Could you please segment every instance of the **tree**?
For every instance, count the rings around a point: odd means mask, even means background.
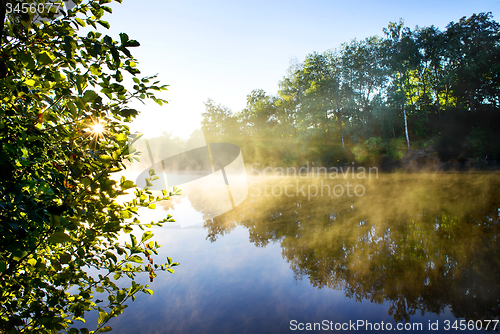
[[[279,103],[283,101],[278,97],[268,95],[263,89],[256,89],[247,95],[247,103],[245,108],[236,115],[238,122],[241,126],[241,130],[244,140],[240,140],[239,144],[245,152],[246,156],[250,153],[254,160],[258,156],[263,157],[266,164],[275,159],[280,160],[290,158],[290,153],[289,140],[288,136],[289,132],[288,116],[286,112],[286,106]]]
[[[403,27],[403,22],[401,19],[398,23],[390,22],[387,28],[383,30],[387,37],[386,44],[388,56],[388,64],[392,71],[393,75],[392,82],[397,96],[395,100],[400,100],[402,106],[404,121],[405,133],[408,151],[410,148],[410,142],[406,109],[407,99],[409,95],[411,105],[414,105],[412,93],[413,89],[411,79],[411,72],[415,70],[420,62],[420,59],[417,46],[413,37],[411,30],[407,27]]]
[[[374,101],[379,98],[385,87],[385,83],[387,76],[381,53],[382,46],[382,42],[381,38],[374,36],[361,41],[353,40],[349,43],[343,43],[341,50],[338,65],[341,71],[342,90],[345,96],[344,111],[346,118],[351,118],[351,123],[356,126],[358,141],[362,134],[366,137],[373,135],[370,124],[373,117],[374,105]]]
[[[468,18],[464,17],[456,23],[452,22],[447,26],[446,35],[447,39],[446,58],[451,68],[453,83],[453,91],[460,105],[466,107],[470,111],[475,111],[480,105],[489,104],[495,106],[499,92],[500,81],[498,61],[500,57],[500,49],[498,45],[500,38],[500,24],[491,19],[492,13],[475,14]]]
[[[339,129],[339,144],[344,150],[344,137],[342,129],[342,117],[344,112],[343,103],[345,92],[342,91],[340,84],[340,72],[338,66],[338,58],[335,53],[327,52],[321,55],[315,52],[307,55],[305,62],[286,78],[282,81],[280,95],[283,105],[296,103],[295,108],[295,121],[299,139],[306,150],[310,152],[316,150],[313,155],[320,156],[322,161],[328,161],[332,159],[332,140],[335,132],[332,120],[336,118]]]
[[[435,148],[446,161],[452,153],[458,159],[477,157],[474,147],[482,143],[481,156],[490,158],[499,156],[498,136],[492,127],[497,116],[500,88],[500,71],[499,24],[492,20],[492,13],[480,13],[448,25],[444,32],[433,26],[410,29],[402,21],[392,22],[384,30],[385,38],[374,36],[361,40],[352,40],[324,53],[314,52],[307,55],[303,62],[293,61],[284,78],[280,81],[278,94],[274,97],[259,89],[253,90],[247,97],[247,107],[233,115],[230,111],[209,101],[204,116],[204,128],[222,137],[237,141],[247,155],[265,164],[301,165],[309,161],[330,165],[353,160],[353,148],[374,144],[379,155],[400,159],[404,136],[407,152],[413,139],[415,148]],[[472,127],[480,127],[488,133],[483,135],[483,131]],[[476,112],[466,117],[467,110]]]
[[[8,68],[8,74],[0,83],[0,333],[52,333],[63,330],[72,333],[89,333],[88,329],[69,328],[74,321],[83,320],[86,312],[95,311],[99,313],[96,333],[111,330],[104,325],[111,318],[121,314],[129,299],[134,300],[136,292],[153,293],[147,286],[136,282],[136,273],[149,273],[151,282],[156,275],[155,270],[173,271],[175,265],[169,257],[164,264],[153,264],[152,253],[157,254],[158,243],[151,241],[153,234],[147,229],[139,239],[131,233],[137,227],[144,229],[173,219],[169,216],[159,223],[143,224],[137,217],[139,207],[154,208],[156,202],[168,199],[172,193],[155,198],[148,189],[134,189],[135,199],[122,202],[119,197],[136,187],[132,181],[114,176],[125,168],[124,162],[137,157],[138,152],[130,152],[128,142],[130,132],[127,125],[139,112],[127,106],[134,99],[152,99],[161,105],[164,101],[155,97],[154,93],[167,89],[148,77],[138,78],[139,71],[129,49],[140,44],[122,32],[119,42],[92,29],[85,36],[77,35],[80,27],[110,27],[101,17],[112,9],[104,5],[112,0],[74,0],[76,6],[66,12],[57,12],[50,2],[25,2],[31,10],[23,13],[7,6],[0,59]],[[122,287],[115,281],[123,276],[131,278],[131,285]],[[118,235],[130,233],[130,242],[119,244]],[[34,22],[37,15],[45,16],[45,21]],[[128,80],[134,85],[130,91],[124,87]],[[156,177],[151,169],[151,182]],[[90,270],[98,273],[91,276]]]
[[[416,33],[417,44],[420,50],[423,70],[422,76],[424,81],[424,90],[423,94],[424,98],[424,109],[426,106],[425,77],[426,72],[430,72],[433,73],[429,75],[431,84],[433,86],[435,103],[439,120],[441,117],[441,110],[440,97],[441,89],[444,84],[444,70],[443,66],[444,50],[444,35],[437,27],[432,26],[419,29]]]
[[[216,105],[214,101],[209,98],[205,104],[205,112],[203,113],[202,128],[209,141],[220,141],[233,135],[237,132],[237,122],[230,109],[225,106],[220,105]]]

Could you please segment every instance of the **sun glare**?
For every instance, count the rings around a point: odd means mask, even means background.
[[[92,123],[88,126],[87,135],[88,136],[90,136],[92,141],[96,144],[98,140],[102,139],[104,138],[106,133],[108,132],[106,128],[106,124],[100,120],[96,119],[92,121]]]
[[[98,122],[96,123],[95,123],[90,127],[93,134],[97,136],[101,136],[105,131],[105,127],[102,123]]]

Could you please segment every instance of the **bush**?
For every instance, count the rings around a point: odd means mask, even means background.
[[[407,150],[406,140],[405,139],[400,137],[400,138],[395,139],[391,139],[390,143],[387,146],[387,154],[392,158],[397,160],[403,158]]]
[[[30,12],[9,17],[5,23],[5,41],[0,60],[7,65],[9,73],[0,83],[0,333],[51,333],[62,331],[89,333],[88,329],[69,328],[74,321],[83,320],[88,311],[98,312],[98,332],[111,330],[104,325],[111,318],[121,314],[128,300],[134,299],[137,292],[153,293],[147,286],[136,283],[135,277],[138,272],[149,273],[151,281],[156,275],[155,270],[173,271],[174,262],[168,258],[166,263],[152,265],[158,244],[151,240],[153,234],[147,230],[138,238],[131,233],[136,225],[142,229],[170,221],[171,216],[156,224],[142,224],[137,218],[138,207],[154,208],[156,202],[170,198],[167,193],[155,198],[148,189],[134,189],[136,199],[123,202],[117,198],[136,187],[132,181],[112,176],[124,169],[124,161],[136,157],[135,153],[128,151],[129,123],[139,112],[127,106],[130,100],[151,98],[160,104],[164,101],[157,99],[152,92],[166,89],[147,78],[137,79],[136,61],[128,49],[140,45],[125,34],[120,34],[120,42],[92,30],[84,37],[76,35],[79,28],[88,25],[96,28],[96,24],[109,27],[102,17],[109,8],[103,5],[106,1],[89,0],[86,4],[74,0],[77,6],[66,12],[59,20],[52,19],[44,23],[33,23],[34,14]],[[130,233],[130,243],[121,244],[117,241],[120,233]],[[123,276],[130,278],[131,284],[120,288],[115,281]],[[127,79],[134,82],[133,90],[128,91],[121,82]],[[105,296],[104,301],[94,298],[95,292]],[[99,273],[91,276],[90,269]]]
[[[357,162],[360,163],[377,163],[380,159],[381,153],[383,149],[383,143],[381,138],[377,137],[371,137],[362,144],[358,144],[354,146],[351,150],[354,155]]]
[[[480,159],[485,159],[488,153],[488,140],[487,135],[485,130],[479,127],[474,127],[471,131],[467,137],[467,141],[469,149],[469,156]]]

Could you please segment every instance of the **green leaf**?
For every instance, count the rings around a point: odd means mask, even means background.
[[[85,23],[81,18],[75,18],[75,21],[80,25],[83,27],[85,27],[86,24]]]
[[[113,260],[113,261],[115,264],[118,260],[116,256],[116,255],[111,252],[109,252],[109,251],[105,253],[106,258]]]
[[[50,261],[51,265],[55,268],[54,269],[58,271],[62,269],[62,268],[61,264],[57,261],[56,260],[52,260]]]
[[[67,253],[64,253],[59,256],[60,263],[65,264],[71,263],[70,262],[72,257],[71,256],[71,255]]]
[[[29,70],[33,70],[35,67],[35,61],[31,56],[31,54],[22,53],[20,57],[19,58],[21,61],[24,67]]]
[[[74,117],[77,117],[78,113],[78,112],[75,105],[71,102],[69,102],[66,104],[69,109],[71,113]]]
[[[114,59],[115,64],[119,65],[121,63],[120,58],[118,51],[116,47],[112,47],[110,50],[112,55],[113,61]]]
[[[93,74],[97,76],[100,76],[102,74],[102,70],[101,67],[96,64],[92,64],[89,68],[90,72]]]
[[[80,96],[87,85],[85,76],[78,75],[77,74],[76,80],[76,84],[78,91],[78,92]]]
[[[120,217],[126,219],[132,218],[133,216],[131,212],[127,210],[122,210],[124,211],[120,211]],[[126,232],[127,230],[131,231],[131,229],[126,228]]]
[[[141,242],[144,242],[148,240],[154,236],[154,234],[149,231],[147,231],[142,235],[141,240]]]
[[[127,292],[123,290],[121,290],[117,292],[117,302],[120,303],[124,300],[127,295]]]
[[[86,90],[82,99],[85,103],[90,102],[94,100],[99,96],[95,91],[91,90]]]
[[[140,45],[140,43],[138,41],[134,40],[130,40],[124,45],[127,47],[139,47]]]
[[[107,166],[111,163],[112,159],[112,157],[108,155],[104,154],[100,155],[99,154],[99,158],[102,163],[106,166]]]
[[[38,83],[35,80],[29,79],[24,82],[27,86],[33,87]]]
[[[97,23],[98,23],[107,29],[111,28],[110,27],[110,24],[106,21],[102,20],[98,20]]]
[[[45,51],[43,51],[38,54],[38,60],[39,64],[43,66],[46,65],[51,64],[55,58],[53,54],[49,52]]]
[[[101,310],[99,312],[98,321],[98,325],[100,325],[106,322],[109,318],[109,316],[105,311]]]
[[[46,240],[50,243],[56,244],[58,243],[62,243],[66,242],[71,241],[71,239],[68,235],[63,232],[57,232],[53,234]]]
[[[141,257],[137,255],[132,255],[134,256],[131,256],[127,259],[129,260],[136,263],[144,263],[142,258]]]
[[[124,33],[120,33],[119,36],[120,36],[120,40],[122,45],[125,45],[126,42],[129,41],[129,37],[128,34]]]
[[[61,0],[30,1],[12,0],[8,4],[28,6],[30,13],[7,16],[5,31],[9,45],[2,48],[1,57],[9,71],[0,82],[0,180],[1,193],[0,210],[5,219],[0,226],[0,265],[2,305],[8,308],[8,314],[0,316],[1,334],[23,329],[23,324],[32,323],[24,331],[46,333],[90,333],[87,328],[70,328],[74,320],[84,321],[84,313],[94,311],[98,317],[98,333],[112,330],[106,324],[110,317],[119,315],[124,308],[121,304],[128,300],[128,293],[117,288],[116,280],[130,278],[133,282],[136,273],[144,268],[142,250],[135,239],[133,248],[128,242],[122,247],[122,233],[130,233],[139,220],[129,223],[137,214],[137,208],[151,203],[150,192],[136,189],[136,197],[145,194],[145,200],[117,198],[137,186],[124,178],[117,182],[125,168],[125,163],[137,157],[128,147],[129,124],[140,112],[128,106],[133,98],[150,99],[157,89],[134,77],[140,70],[129,49],[140,44],[122,33],[118,42],[100,32],[111,27],[103,14],[113,10],[103,5],[112,0],[85,1],[73,0],[75,7],[69,11]],[[105,120],[107,133],[94,141],[88,125],[96,120]],[[50,12],[42,14],[43,22],[30,22],[41,8],[52,4]],[[94,299],[100,292],[112,302],[103,309],[96,306],[108,303]],[[141,234],[142,244],[150,242],[151,232]],[[134,282],[134,291],[142,291],[145,287]],[[5,331],[2,321],[10,321]],[[91,268],[101,268],[100,275]],[[124,70],[133,75],[127,77]]]
[[[54,73],[54,78],[57,82],[61,82],[66,80],[66,79],[65,75],[61,73],[58,71]]]
[[[138,115],[140,113],[135,109],[123,109],[119,112],[122,117],[134,117]]]
[[[156,209],[156,205],[153,203],[152,203],[148,205],[148,208],[151,209]]]
[[[120,184],[120,188],[123,190],[129,189],[135,187],[136,187],[135,183],[129,180],[126,181]]]

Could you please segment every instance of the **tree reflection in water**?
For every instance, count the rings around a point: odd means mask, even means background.
[[[281,243],[283,258],[288,262],[297,280],[309,279],[310,284],[320,289],[326,287],[343,290],[348,297],[360,301],[364,299],[377,303],[390,302],[389,314],[397,321],[409,321],[411,316],[417,312],[440,313],[449,306],[454,316],[467,319],[498,319],[500,300],[500,278],[499,217],[500,173],[383,174],[369,180],[316,178],[255,178],[249,180],[250,191],[246,201],[231,211],[205,223],[208,233],[207,238],[214,242],[239,224],[248,228],[250,241],[258,247],[264,247],[271,242]],[[366,191],[363,196],[330,196],[326,193],[308,199],[307,186],[346,185],[347,181],[365,186]],[[200,198],[189,198],[194,208],[201,210],[204,204]],[[276,194],[290,184],[288,195],[273,196],[270,190],[273,186]],[[305,196],[295,191],[304,184],[306,188]]]

